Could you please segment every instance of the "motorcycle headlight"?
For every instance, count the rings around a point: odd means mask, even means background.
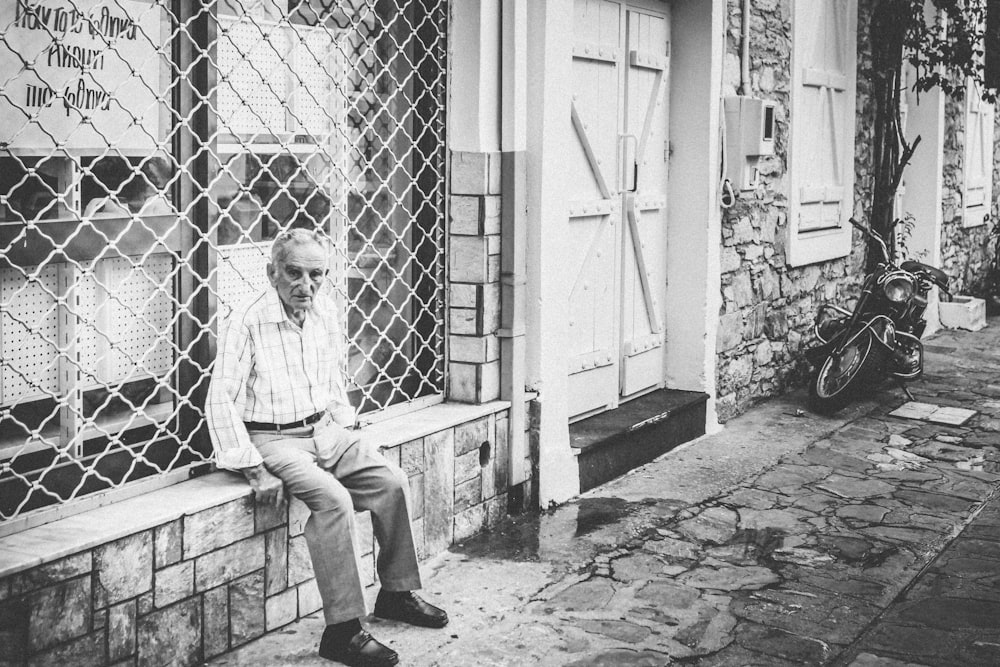
[[[883,285],[883,291],[886,298],[891,301],[897,303],[902,303],[907,301],[913,296],[915,289],[913,278],[906,274],[899,273],[888,276]]]

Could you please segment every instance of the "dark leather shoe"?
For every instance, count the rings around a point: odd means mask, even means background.
[[[381,590],[377,598],[374,609],[374,616],[381,618],[403,622],[415,626],[433,628],[444,628],[448,623],[448,616],[446,612],[439,608],[426,602],[411,592],[390,592]]]
[[[361,630],[344,646],[335,646],[329,639],[329,635],[325,632],[320,645],[319,654],[322,658],[340,662],[351,667],[391,667],[399,662],[398,654],[375,639],[366,630]]]

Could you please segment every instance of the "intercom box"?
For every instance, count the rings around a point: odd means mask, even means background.
[[[757,185],[759,180],[759,161],[762,156],[774,155],[776,102],[745,96],[731,96],[724,99],[724,108],[726,128],[727,176],[731,183],[742,190],[754,189]]]

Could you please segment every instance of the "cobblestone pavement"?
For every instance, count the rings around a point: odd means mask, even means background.
[[[542,516],[515,520],[489,536],[460,546],[428,563],[425,597],[448,608],[453,620],[446,630],[422,630],[374,620],[367,622],[374,635],[398,650],[405,665],[540,665],[597,666],[686,664],[712,666],[832,664],[841,665],[1000,665],[1000,500],[994,499],[1000,484],[1000,320],[980,332],[944,332],[928,341],[925,378],[909,387],[919,405],[891,416],[908,398],[887,384],[872,399],[830,419],[802,412],[804,396],[794,395],[763,404],[711,435]],[[311,617],[212,662],[216,665],[326,664],[315,653],[323,621]],[[963,414],[951,408],[971,409],[977,413],[961,424]]]

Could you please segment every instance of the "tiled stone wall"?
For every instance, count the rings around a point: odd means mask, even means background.
[[[498,398],[500,394],[500,347],[497,335],[500,323],[500,245],[501,157],[499,153],[479,153],[453,152],[451,164],[451,179],[448,276],[449,288],[449,352],[448,397],[452,400],[480,404]]]
[[[299,500],[278,508],[256,506],[251,495],[245,496],[0,580],[0,665],[40,665],[85,667],[89,665],[194,665],[322,608],[302,530],[309,512]],[[410,480],[414,532],[420,557],[426,557],[499,521],[507,512],[508,413],[504,410],[383,451],[406,471]],[[375,593],[374,541],[369,513],[358,514],[362,548],[363,577]]]
[[[942,268],[951,277],[953,294],[969,294],[983,296],[983,287],[993,250],[991,236],[992,230],[998,221],[997,196],[1000,174],[998,159],[997,143],[1000,139],[1000,127],[995,127],[993,194],[990,220],[985,224],[968,228],[964,226],[963,204],[964,190],[964,148],[966,124],[965,101],[963,96],[948,96],[945,101],[945,119],[941,246]]]
[[[752,0],[750,30],[750,95],[777,102],[775,154],[763,160],[758,189],[740,193],[734,207],[723,211],[721,247],[722,300],[717,343],[717,411],[722,422],[744,412],[754,401],[781,393],[804,379],[807,368],[800,352],[809,341],[816,307],[826,300],[841,302],[857,290],[864,273],[861,245],[855,238],[855,250],[849,257],[802,267],[789,267],[786,262],[785,245],[788,231],[787,166],[790,111],[791,0]],[[740,65],[741,0],[729,0],[723,95],[735,95],[739,87]],[[856,201],[864,201],[869,150],[868,126],[858,120],[856,147]],[[867,100],[864,80],[858,79],[858,113],[866,112]],[[864,58],[866,37],[859,35],[859,71]]]

